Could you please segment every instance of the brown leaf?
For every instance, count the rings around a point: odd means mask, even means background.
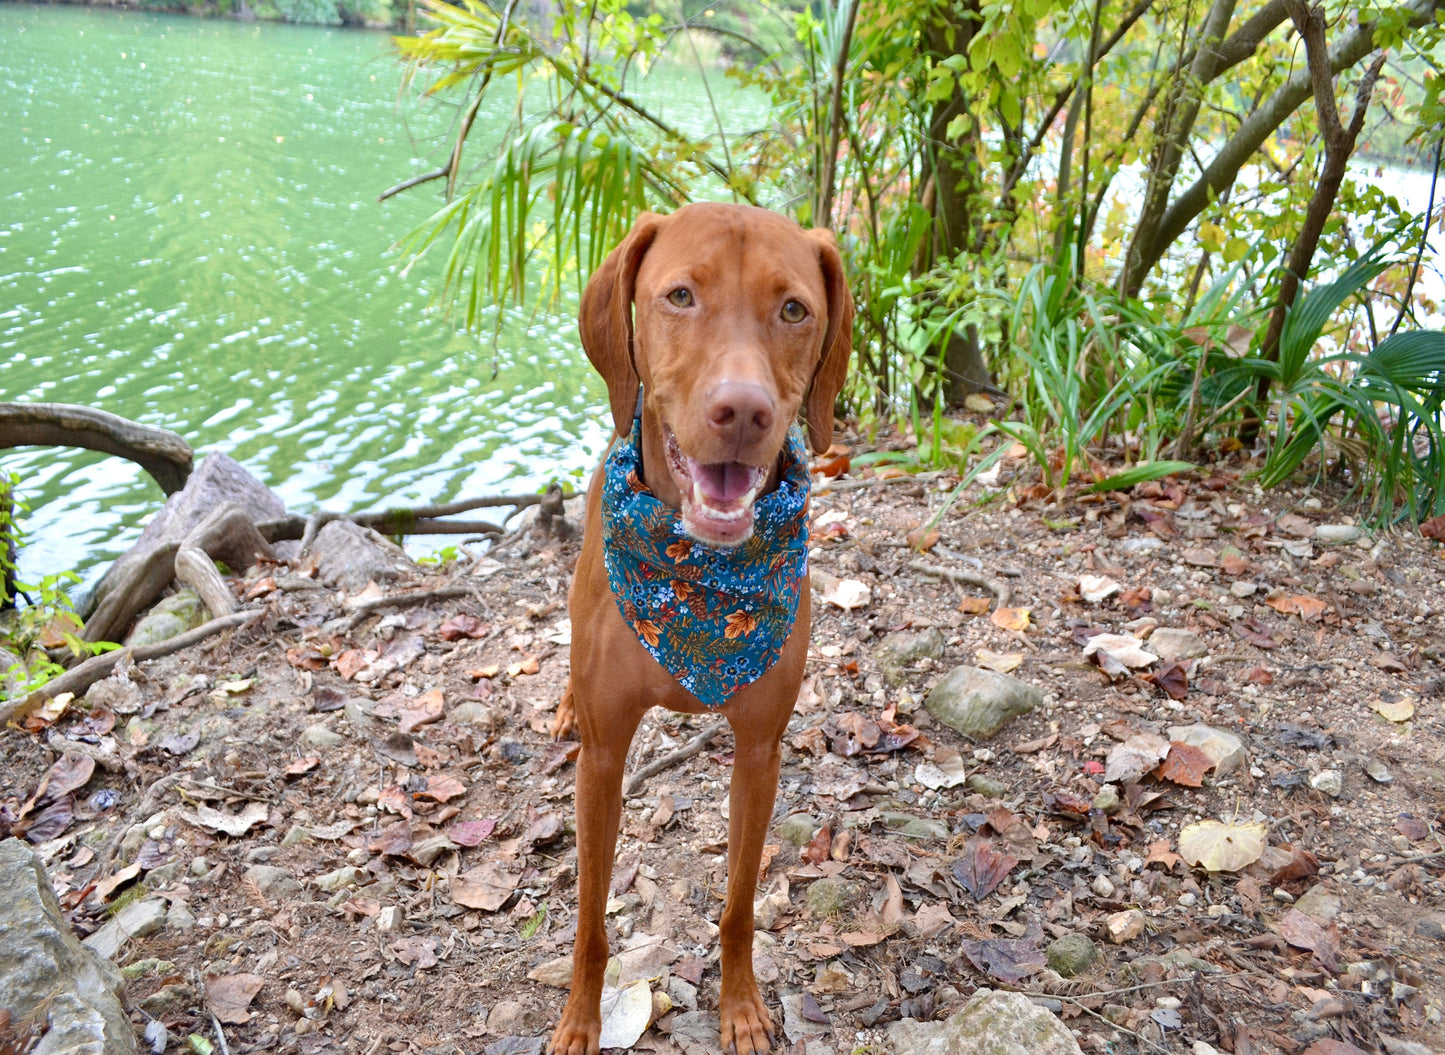
[[[1395,822],[1396,829],[1406,838],[1412,841],[1419,841],[1425,839],[1430,833],[1429,825],[1409,813],[1400,813]]]
[[[459,613],[449,618],[438,627],[438,634],[446,641],[455,641],[464,637],[473,639],[484,638],[489,632],[489,626],[476,617],[466,613]]]
[[[460,874],[451,883],[451,897],[453,902],[464,907],[494,912],[501,908],[520,882],[521,872],[510,872],[502,862],[490,861]]]
[[[540,659],[535,655],[529,655],[521,661],[508,666],[507,671],[509,677],[515,678],[521,675],[536,675],[540,670]]]
[[[882,731],[877,723],[855,712],[842,712],[829,718],[823,727],[829,738],[832,751],[844,757],[851,757],[874,748],[878,743]]]
[[[812,864],[820,864],[830,858],[832,842],[832,822],[824,821],[811,841],[804,849],[801,855],[804,860]]]
[[[1311,878],[1319,874],[1319,862],[1314,854],[1299,847],[1290,847],[1291,859],[1275,871],[1269,880],[1272,884],[1277,885],[1294,880]]]
[[[1319,618],[1328,609],[1326,602],[1312,595],[1301,594],[1299,595],[1281,595],[1266,599],[1266,605],[1286,615],[1297,614],[1306,622]]]
[[[318,756],[308,756],[293,761],[287,765],[283,771],[284,775],[288,777],[297,777],[313,771],[321,763]]]
[[[1188,694],[1188,664],[1183,661],[1177,661],[1156,672],[1140,676],[1142,680],[1150,681],[1170,698],[1174,700],[1184,700]]]
[[[982,597],[965,596],[958,605],[958,611],[968,615],[981,615],[988,612],[991,604],[990,599]]]
[[[940,540],[940,533],[936,530],[925,530],[921,525],[908,531],[906,535],[906,539],[909,545],[919,552],[927,552]]]
[[[1346,1041],[1329,1038],[1323,1038],[1312,1043],[1309,1047],[1305,1049],[1302,1055],[1370,1055],[1362,1049]]]
[[[475,847],[491,835],[497,826],[497,818],[488,818],[479,820],[458,821],[447,830],[448,837],[459,846],[468,847]]]
[[[409,820],[413,815],[410,793],[402,785],[390,785],[381,791],[378,800],[379,808],[399,815]]]
[[[1249,619],[1233,624],[1233,628],[1240,637],[1248,643],[1262,649],[1273,649],[1279,647],[1280,641],[1276,639],[1267,627],[1253,619]]]
[[[1000,607],[994,611],[990,617],[992,623],[1001,629],[1021,632],[1027,630],[1030,624],[1030,609],[1026,607]]]
[[[1445,541],[1445,513],[1422,522],[1419,529],[1422,536],[1439,541]]]
[[[1155,773],[1156,777],[1187,787],[1201,787],[1204,774],[1214,765],[1213,760],[1198,747],[1178,741],[1173,741],[1170,745],[1168,756]]]
[[[409,821],[403,820],[392,823],[381,830],[376,838],[367,845],[371,852],[395,856],[403,856],[410,852],[412,844],[412,836]]]
[[[980,902],[996,889],[1007,875],[1019,862],[1012,854],[999,854],[988,840],[974,837],[965,844],[963,856],[954,862],[951,868],[952,873],[960,884]]]
[[[93,774],[96,764],[94,759],[86,755],[67,753],[50,767],[42,779],[36,793],[35,799],[42,802],[56,800],[82,787]]]
[[[433,938],[424,938],[413,936],[401,937],[388,948],[402,964],[409,966],[414,965],[419,971],[435,966],[438,961],[436,954],[437,940]]]
[[[444,716],[445,710],[444,696],[441,690],[433,689],[417,697],[412,701],[412,705],[402,713],[398,726],[398,732],[406,734],[423,725],[437,722]]]
[[[964,941],[961,947],[976,968],[1007,984],[1018,985],[1027,977],[1044,969],[1047,960],[1035,941],[1023,939],[988,939],[979,941]]]
[[[248,1006],[265,983],[265,979],[256,975],[242,973],[224,976],[205,974],[205,1003],[219,1021],[225,1024],[239,1025],[248,1022],[251,1016]]]
[[[1126,589],[1119,595],[1119,603],[1133,616],[1137,617],[1149,611],[1152,607],[1152,588],[1146,586]]]
[[[336,656],[334,663],[335,669],[343,679],[350,680],[367,667],[376,659],[377,654],[374,650],[347,649]]]
[[[1167,871],[1172,871],[1175,865],[1182,859],[1170,849],[1171,842],[1167,839],[1151,842],[1148,847],[1148,854],[1146,858],[1145,865],[1157,863],[1163,865]]]

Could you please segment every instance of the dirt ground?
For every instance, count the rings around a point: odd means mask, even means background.
[[[808,676],[787,739],[754,957],[784,1051],[886,1053],[890,1021],[947,1017],[979,987],[1020,989],[1059,1013],[1087,1052],[1415,1052],[1444,1050],[1445,766],[1445,573],[1440,546],[1412,530],[1358,536],[1330,498],[1258,493],[1237,460],[1125,495],[1040,496],[1020,463],[958,499],[930,536],[919,532],[957,482],[950,473],[884,478],[868,469],[832,479],[813,500],[815,618]],[[12,818],[67,751],[101,758],[58,830],[30,830],[82,935],[149,895],[166,899],[167,923],[121,948],[138,1033],[159,1020],[176,1052],[198,1033],[222,1052],[537,1052],[564,1003],[576,890],[571,798],[576,745],[552,743],[547,731],[568,671],[566,589],[578,545],[571,537],[525,535],[499,554],[428,567],[362,597],[462,586],[468,595],[356,615],[345,597],[282,565],[254,568],[234,585],[256,622],[141,669],[44,729],[3,733],[0,801]],[[723,900],[730,734],[726,733],[648,779],[627,799],[608,924],[623,983],[644,978],[656,1019],[632,1051],[716,1050],[717,920]],[[977,743],[934,720],[923,703],[942,676],[964,664],[1005,671],[1042,691],[1044,702]],[[667,756],[717,720],[652,713],[633,744],[634,767]],[[1099,631],[1157,641],[1158,629],[1192,631],[1192,655],[1133,667],[1126,646],[1085,655]],[[1223,776],[1168,731],[1197,723],[1240,736],[1247,756]],[[1212,819],[1211,870],[1187,864],[1180,833]],[[1051,942],[1084,935],[1098,956],[1058,973]]]

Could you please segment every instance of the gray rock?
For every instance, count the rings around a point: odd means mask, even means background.
[[[1247,757],[1243,740],[1233,733],[1203,724],[1196,724],[1187,726],[1172,726],[1168,731],[1171,741],[1178,741],[1197,747],[1215,763],[1215,777],[1223,777],[1246,763]]]
[[[311,882],[320,890],[327,893],[333,893],[346,888],[362,885],[370,877],[359,868],[348,865],[320,875],[314,878]]]
[[[326,749],[333,748],[343,743],[345,739],[342,735],[335,732],[323,725],[318,724],[304,728],[297,738],[301,747],[313,749]]]
[[[1008,785],[1001,780],[983,774],[975,773],[969,776],[966,782],[966,786],[969,790],[990,798],[1003,799],[1008,793]]]
[[[947,824],[934,818],[898,812],[884,812],[879,815],[879,819],[895,833],[909,839],[934,839],[946,842],[950,835]]]
[[[111,589],[126,578],[131,567],[141,561],[156,548],[181,541],[224,502],[234,502],[256,521],[279,518],[287,514],[282,500],[230,456],[213,450],[189,476],[185,487],[168,498],[163,508],[153,517],[131,549],[115,562],[84,602],[82,614],[88,616]]]
[[[943,1022],[923,1022],[907,1018],[891,1025],[888,1030],[888,1049],[892,1055],[956,1055],[962,1051],[973,1055],[1082,1055],[1082,1051],[1071,1033],[1052,1012],[1035,1004],[1023,994],[979,989],[960,1012]]]
[[[1089,968],[1099,959],[1099,953],[1096,945],[1084,934],[1070,934],[1059,938],[1049,944],[1045,950],[1046,961],[1049,967],[1064,978],[1073,978]]]
[[[113,959],[129,939],[148,937],[158,932],[165,923],[168,907],[165,898],[153,897],[131,902],[123,907],[108,921],[83,941],[85,946],[100,956]]]
[[[7,649],[0,648],[0,699],[7,699],[15,694],[17,689],[25,679],[22,673],[22,662],[20,657]]]
[[[193,929],[196,925],[196,918],[185,901],[178,900],[172,900],[166,916],[165,925],[167,930],[172,931],[185,932]]]
[[[1309,782],[1311,787],[1333,798],[1339,797],[1343,790],[1343,774],[1337,770],[1324,770],[1312,776]]]
[[[974,739],[985,740],[992,737],[1014,718],[1031,711],[1043,702],[1043,694],[1037,687],[1007,675],[975,667],[962,666],[952,671],[930,691],[925,704],[927,711],[940,722]]]
[[[382,584],[404,577],[415,571],[415,566],[400,548],[376,532],[347,521],[329,522],[318,531],[312,545],[311,554],[317,564],[317,579],[328,587],[353,592],[358,591],[372,581]]]
[[[257,891],[267,900],[280,899],[296,895],[302,892],[301,885],[286,868],[256,863],[244,872],[245,880],[254,884]]]
[[[795,813],[781,819],[775,826],[775,834],[779,839],[800,847],[805,846],[811,841],[819,826],[819,820],[805,813]]]
[[[126,647],[138,647],[165,641],[200,625],[210,617],[197,592],[188,587],[183,587],[174,594],[160,601],[143,616],[125,642]]]
[[[807,905],[814,915],[820,918],[838,915],[857,899],[860,892],[857,884],[835,877],[826,877],[817,880],[809,886],[806,896]]]
[[[506,1000],[499,1002],[492,1008],[487,1020],[487,1032],[499,1036],[524,1036],[535,1032],[541,1025],[538,1016],[525,1005],[517,1001]]]
[[[1208,654],[1208,647],[1196,633],[1184,629],[1163,627],[1153,631],[1148,640],[1149,647],[1165,664],[1188,658],[1202,657]]]
[[[452,707],[447,713],[447,717],[455,723],[474,726],[487,730],[496,730],[502,723],[497,708],[477,700],[465,700]]]
[[[1362,529],[1356,525],[1340,524],[1322,524],[1316,526],[1314,530],[1314,539],[1327,544],[1336,544],[1352,541],[1361,535]]]
[[[941,657],[946,644],[944,636],[937,628],[930,627],[919,630],[900,631],[886,636],[873,651],[872,656],[875,665],[891,685],[897,686],[907,680],[907,668],[920,659]]]
[[[90,710],[108,709],[119,715],[127,715],[136,713],[141,710],[144,704],[144,697],[138,685],[123,673],[116,673],[96,682],[86,691],[84,699]]]
[[[18,1022],[36,1015],[48,1025],[36,1052],[72,1055],[130,1055],[136,1051],[135,1034],[118,998],[125,984],[116,966],[83,946],[63,919],[50,882],[37,855],[21,841],[12,838],[0,841],[0,889],[6,893],[0,901],[0,990],[6,1007]]]
[[[1298,910],[1323,922],[1328,922],[1335,919],[1341,911],[1342,902],[1340,897],[1320,882],[1311,887],[1300,896],[1294,905]]]

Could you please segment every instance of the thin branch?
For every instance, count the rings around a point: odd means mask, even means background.
[[[623,792],[624,798],[630,798],[635,796],[647,779],[660,773],[699,753],[715,739],[727,726],[727,721],[719,721],[705,729],[679,748],[637,770],[628,781]]]

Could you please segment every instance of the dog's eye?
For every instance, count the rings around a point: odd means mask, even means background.
[[[666,298],[674,305],[680,307],[687,307],[693,304],[693,297],[690,291],[684,287],[678,287],[670,292]]]
[[[807,309],[801,302],[795,299],[790,299],[783,306],[781,313],[783,319],[790,323],[801,323],[807,316]]]

